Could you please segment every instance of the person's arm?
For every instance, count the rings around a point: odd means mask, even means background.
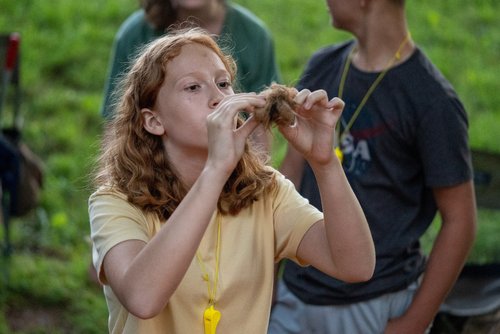
[[[297,94],[295,100],[299,105],[296,124],[292,127],[279,127],[280,130],[291,145],[307,160],[315,175],[319,188],[323,208],[324,220],[318,222],[312,226],[304,236],[298,247],[297,256],[303,262],[311,265],[329,275],[348,282],[366,281],[372,277],[375,265],[375,248],[369,227],[361,207],[348,182],[340,162],[332,151],[335,125],[338,120],[345,104],[337,97],[329,101],[325,91],[321,90],[311,92],[304,90]]]
[[[456,186],[434,189],[434,194],[442,220],[442,224],[431,251],[421,285],[417,292],[411,305],[403,316],[390,321],[386,330],[385,334],[400,333],[423,333],[430,326],[442,303],[454,284],[465,262],[474,241],[476,230],[476,208],[473,182],[470,181]]]
[[[318,166],[310,164],[317,180],[323,208],[324,220],[313,225],[305,235],[300,243],[298,252],[299,258],[304,259],[316,268],[333,277],[348,282],[359,282],[369,280],[373,275],[375,264],[375,250],[370,230],[362,209],[346,178],[340,161],[335,157],[331,164]]]
[[[200,176],[179,206],[157,234],[147,244],[137,240],[130,240],[120,243],[109,250],[103,261],[103,268],[108,282],[120,301],[128,311],[140,318],[151,318],[163,309],[185,274],[214,212],[216,208],[218,198],[225,180],[216,169],[207,168]]]

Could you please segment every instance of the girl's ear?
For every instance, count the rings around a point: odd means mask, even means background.
[[[156,135],[160,136],[164,134],[165,130],[162,123],[160,121],[157,116],[153,111],[148,108],[144,108],[140,110],[143,118],[145,130],[154,135]]]

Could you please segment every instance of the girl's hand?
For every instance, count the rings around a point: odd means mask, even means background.
[[[299,106],[295,111],[297,115],[295,125],[291,126],[279,127],[279,130],[292,146],[299,152],[312,164],[325,164],[331,161],[335,156],[333,152],[333,144],[335,132],[335,128],[344,107],[344,102],[338,98],[329,99],[325,90],[310,91],[305,89],[297,93],[294,99]]]
[[[256,95],[255,93],[241,93],[227,96],[223,98],[217,107],[207,118],[208,140],[208,155],[207,164],[211,164],[224,169],[228,176],[229,176],[236,166],[244,151],[245,144],[248,137],[260,123],[251,118],[238,127],[237,122],[238,114],[244,111],[250,113],[256,108],[262,108],[265,104],[265,97]]]

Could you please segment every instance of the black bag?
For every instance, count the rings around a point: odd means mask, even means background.
[[[7,142],[10,147],[6,148],[12,153],[10,155],[11,161],[5,161],[2,176],[2,183],[8,190],[10,198],[9,212],[11,216],[19,217],[27,214],[38,205],[43,184],[43,179],[44,173],[42,160],[36,155],[32,151],[21,139],[20,132],[16,129],[11,128],[2,130],[5,140],[2,142]]]

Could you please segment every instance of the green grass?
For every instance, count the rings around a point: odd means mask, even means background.
[[[0,32],[17,31],[21,33],[23,104],[22,108],[25,118],[24,137],[32,149],[43,158],[46,166],[46,180],[40,208],[31,215],[12,221],[13,257],[0,263],[0,333],[106,333],[107,310],[101,290],[88,282],[86,272],[90,257],[87,199],[90,192],[87,181],[91,164],[97,150],[102,121],[99,110],[111,43],[118,26],[139,3],[135,0],[95,1],[64,1],[0,0]],[[469,114],[471,143],[474,147],[500,152],[496,135],[500,130],[500,82],[497,77],[500,72],[500,22],[497,18],[500,3],[493,0],[469,1],[463,0],[421,1],[407,1],[409,22],[413,37],[453,84],[461,97]],[[348,34],[332,30],[324,1],[274,0],[235,0],[253,11],[270,27],[274,34],[279,62],[285,83],[294,85],[312,52],[322,46],[348,38]],[[497,244],[499,213],[482,211],[480,215],[480,232],[470,260],[484,262],[500,259],[500,248]],[[51,312],[55,322],[54,328],[35,321],[37,317],[27,318],[23,331],[9,329],[8,319],[24,310],[35,311],[40,308]],[[283,142],[276,140],[273,161],[278,164],[283,154]],[[437,229],[437,222],[426,238],[426,246]]]

